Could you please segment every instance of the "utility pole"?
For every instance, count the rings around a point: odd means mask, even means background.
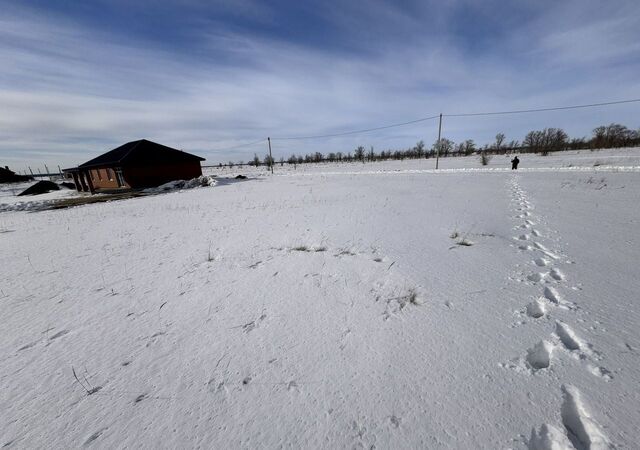
[[[439,118],[439,125],[438,136],[436,154],[436,170],[438,170],[439,162],[440,143],[441,139],[442,118],[442,113],[440,113]]]
[[[268,137],[269,156],[269,160],[272,176],[273,174],[273,159],[272,155],[271,142],[270,137]]]

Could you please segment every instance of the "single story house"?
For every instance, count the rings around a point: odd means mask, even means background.
[[[170,181],[184,179],[191,179],[202,175],[200,163],[204,158],[147,140],[144,139],[130,142],[103,154],[74,168],[62,170],[69,178],[73,178],[77,190],[93,193],[97,191],[114,191],[155,187]]]

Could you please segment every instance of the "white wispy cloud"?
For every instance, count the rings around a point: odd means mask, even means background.
[[[175,50],[113,34],[61,17],[24,9],[13,9],[0,20],[0,78],[0,157],[12,164],[74,165],[124,142],[144,137],[206,156],[209,162],[247,160],[256,152],[261,156],[266,149],[258,147],[225,151],[215,151],[263,137],[328,133],[394,123],[441,112],[462,112],[558,105],[640,96],[640,84],[634,74],[638,59],[637,15],[617,11],[596,15],[594,8],[560,20],[556,14],[564,8],[542,10],[528,22],[502,30],[502,39],[472,52],[460,46],[455,35],[447,34],[446,24],[455,18],[450,8],[426,19],[420,4],[412,12],[387,2],[373,1],[358,16],[351,6],[327,8],[316,11],[345,41],[345,49],[313,45],[207,23],[192,31],[197,37],[197,49]],[[517,140],[530,129],[545,126],[563,126],[572,134],[588,134],[591,126],[615,120],[631,125],[633,105],[597,113],[580,111],[573,114],[447,121],[444,132],[453,139],[473,138],[483,143],[501,130]],[[424,123],[367,135],[312,141],[275,143],[278,152],[349,151],[359,143],[383,148],[409,146],[421,138],[430,143],[437,133],[434,124]],[[278,12],[249,2],[236,6],[230,2],[220,4],[235,14],[261,16],[267,22],[273,21]]]

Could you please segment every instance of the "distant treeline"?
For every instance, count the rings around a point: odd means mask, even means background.
[[[438,152],[440,157],[450,157],[467,156],[475,154],[486,155],[516,153],[536,153],[547,155],[552,152],[569,150],[615,148],[640,146],[640,129],[632,130],[623,125],[612,123],[613,124],[598,127],[593,130],[591,138],[570,138],[564,130],[559,128],[548,128],[530,131],[521,142],[516,140],[507,141],[504,133],[498,133],[493,143],[478,147],[472,139],[466,140],[456,143],[449,139],[443,138],[433,143],[429,149],[421,139],[413,148],[398,150],[389,150],[376,152],[372,146],[368,150],[363,146],[359,146],[352,152],[330,152],[326,155],[320,152],[303,155],[292,155],[287,159],[280,157],[278,163],[298,164],[328,162],[360,162],[384,160],[397,160],[427,158],[435,157]],[[255,166],[277,164],[268,154],[262,159],[256,154],[252,160],[245,164]],[[246,165],[241,161],[237,163],[229,162],[227,166]]]

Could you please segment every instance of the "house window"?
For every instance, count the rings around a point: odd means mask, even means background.
[[[119,187],[123,187],[125,186],[125,182],[122,170],[121,168],[116,168],[115,171],[116,179]]]

